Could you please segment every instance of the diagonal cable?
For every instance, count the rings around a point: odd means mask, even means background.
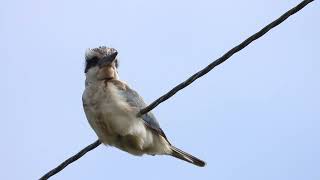
[[[230,50],[222,56],[214,61],[206,67],[193,75],[186,80],[175,87],[167,93],[156,100],[149,105],[145,108],[140,110],[138,114],[140,116],[150,111],[160,104],[168,99],[182,89],[186,87],[199,78],[206,74],[210,71],[215,67],[224,62],[233,55],[247,46],[255,40],[261,37],[269,31],[284,21],[289,17],[297,12],[303,8],[314,0],[304,0],[299,4],[285,13],[277,19],[272,22],[253,35],[248,38],[244,41]],[[45,180],[56,174],[62,170],[67,166],[82,157],[83,155],[92,150],[101,144],[99,139],[76,154],[65,161],[55,168],[50,171],[40,178],[40,180]]]
[[[304,0],[299,4],[295,7],[291,9],[277,19],[272,22],[253,35],[248,38],[244,41],[230,50],[222,56],[214,61],[206,67],[193,75],[186,80],[175,87],[167,93],[159,98],[143,109],[141,109],[138,115],[140,116],[150,111],[160,104],[161,103],[165,101],[171,97],[179,91],[186,87],[199,78],[206,74],[214,68],[220,64],[224,62],[233,55],[247,46],[255,40],[261,37],[273,28],[275,27],[284,21],[289,17],[294,14],[300,10],[308,4],[314,0]]]
[[[88,152],[94,149],[100,145],[102,143],[98,140],[95,141],[95,142],[89,145],[83,149],[73,156],[69,158],[55,168],[50,171],[40,178],[39,180],[46,180],[50,178],[52,176],[56,174],[62,170],[67,166],[80,158]]]

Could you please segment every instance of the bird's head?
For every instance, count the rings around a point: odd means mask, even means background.
[[[97,80],[110,79],[118,79],[118,75],[117,71],[118,65],[118,60],[116,57],[118,53],[116,49],[103,46],[98,47],[100,48],[87,49],[85,53],[85,72],[87,76],[90,76],[99,79]]]

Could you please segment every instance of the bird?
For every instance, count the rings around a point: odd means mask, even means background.
[[[177,148],[170,143],[164,132],[160,127],[159,123],[153,113],[149,112],[139,116],[138,114],[141,109],[147,107],[142,97],[125,82],[119,79],[118,71],[119,63],[117,50],[113,48],[104,46],[94,48],[88,48],[85,53],[85,68],[84,72],[86,77],[85,82],[85,89],[82,96],[83,106],[87,120],[101,142],[107,146],[112,146],[133,155],[141,156],[145,154],[150,155],[168,155],[193,164],[200,167],[204,167],[206,163],[198,158]]]

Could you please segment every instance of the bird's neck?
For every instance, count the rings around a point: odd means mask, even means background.
[[[95,84],[99,84],[101,82],[119,80],[119,76],[117,71],[115,70],[117,69],[110,69],[105,68],[98,70],[99,69],[95,70],[93,69],[91,72],[90,70],[86,73],[86,77],[85,84],[86,86]]]
[[[103,82],[106,82],[113,81],[111,82],[115,81],[119,81],[119,79],[117,78],[109,78],[107,77],[103,78],[99,78],[99,79],[95,77],[96,78],[92,78],[87,76],[85,81],[85,85],[87,86],[90,85],[99,84]]]

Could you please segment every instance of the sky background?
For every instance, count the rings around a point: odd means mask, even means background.
[[[119,51],[120,67],[120,77],[140,93],[148,104],[205,66],[300,2],[296,0],[284,1],[274,0],[208,1],[172,1],[168,0],[156,1],[139,0],[135,1],[79,0],[68,1],[62,0],[49,1],[35,0],[24,1],[12,0],[2,0],[0,8],[0,45],[1,63],[0,80],[1,84],[0,97],[2,101],[0,105],[1,118],[0,179],[37,179],[66,159],[97,139],[96,135],[87,122],[83,111],[81,98],[84,87],[84,53],[86,48],[104,45],[115,48]],[[315,1],[261,38],[200,79],[153,110],[161,126],[174,145],[206,161],[207,167],[200,168],[168,156],[150,156],[136,157],[114,148],[109,148],[101,145],[53,177],[52,180],[83,179],[108,180],[115,179],[150,179],[154,180],[175,179],[264,180],[320,180],[320,53],[320,23],[319,1]]]

